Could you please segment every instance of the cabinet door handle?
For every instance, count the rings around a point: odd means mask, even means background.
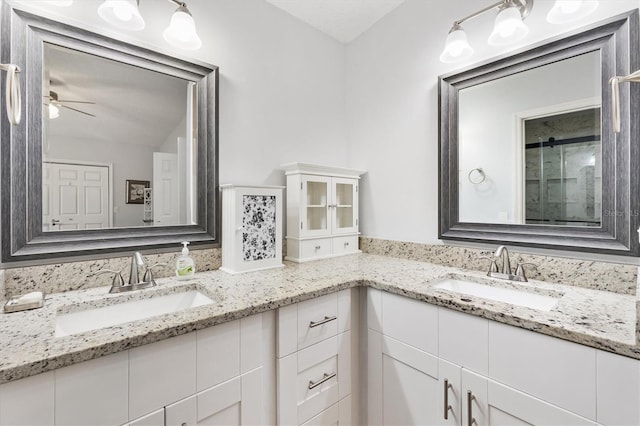
[[[473,416],[472,409],[472,404],[475,399],[477,399],[473,395],[470,389],[467,393],[467,403],[468,407],[467,414],[467,418],[468,426],[478,425],[476,420]]]
[[[309,328],[314,328],[327,323],[333,321],[337,319],[337,316],[333,316],[329,317],[330,316],[325,316],[324,319],[323,319],[319,321],[311,321],[309,324]]]
[[[321,249],[321,247],[322,246],[318,245],[314,247],[316,248],[315,249],[316,251]]]
[[[448,415],[449,411],[452,411],[452,407],[449,403],[448,393],[452,386],[448,381],[448,379],[444,379],[444,419],[448,421]]]
[[[324,372],[323,378],[316,382],[310,381],[309,382],[308,389],[310,390],[315,388],[319,386],[325,382],[335,377],[336,377],[337,373],[334,372],[329,374],[325,373]]]

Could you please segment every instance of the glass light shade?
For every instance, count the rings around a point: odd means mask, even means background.
[[[529,30],[522,20],[522,16],[519,9],[513,5],[500,11],[496,17],[493,30],[488,40],[488,44],[495,46],[505,45],[514,43],[522,39],[528,34]]]
[[[55,105],[53,103],[49,103],[48,108],[48,113],[49,119],[54,119],[59,117],[59,108]]]
[[[599,5],[599,1],[595,0],[556,0],[554,5],[547,15],[546,19],[549,23],[556,24],[562,24],[579,20],[585,17],[595,11]]]
[[[145,22],[138,10],[138,4],[136,0],[106,0],[98,7],[98,13],[101,18],[110,24],[123,29],[135,31],[141,30],[145,28]]]
[[[201,41],[196,32],[195,23],[192,16],[185,7],[179,7],[173,14],[169,25],[165,30],[163,34],[164,39],[170,44],[175,47],[188,50],[196,50],[200,48],[202,44]]]
[[[71,6],[73,2],[73,0],[45,0],[44,2],[48,4],[55,5],[53,6],[66,7]]]
[[[444,49],[440,56],[440,61],[446,63],[451,63],[463,61],[471,57],[474,52],[473,48],[469,45],[466,33],[460,26],[454,26],[447,36]]]

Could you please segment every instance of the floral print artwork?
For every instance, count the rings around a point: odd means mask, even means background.
[[[257,261],[267,259],[272,259],[276,257],[276,196],[251,195],[243,195],[243,261]]]

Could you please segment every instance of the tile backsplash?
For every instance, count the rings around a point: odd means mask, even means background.
[[[633,295],[637,294],[638,285],[637,280],[638,266],[602,262],[519,253],[516,247],[509,247],[512,267],[515,268],[518,262],[529,262],[538,266],[525,265],[527,278],[532,279],[624,294]],[[366,253],[423,261],[449,266],[481,271],[487,271],[489,266],[489,260],[482,257],[491,257],[494,252],[487,250],[446,245],[433,245],[387,240],[365,237],[360,237],[360,249]]]

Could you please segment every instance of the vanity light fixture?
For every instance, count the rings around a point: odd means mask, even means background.
[[[549,23],[556,24],[562,24],[576,21],[585,17],[595,11],[599,4],[599,0],[556,0],[554,5],[547,15],[546,19]]]
[[[440,57],[441,61],[447,63],[459,62],[469,58],[473,53],[473,48],[469,45],[466,34],[461,26],[462,23],[485,13],[486,12],[497,9],[499,14],[496,17],[493,30],[487,42],[492,45],[504,45],[514,43],[525,37],[528,33],[528,27],[522,22],[529,14],[533,6],[533,0],[501,0],[482,9],[466,17],[454,22],[445,43],[445,47]]]
[[[493,30],[488,40],[488,44],[495,46],[507,45],[519,41],[525,37],[529,31],[528,27],[524,24],[523,19],[524,14],[513,1],[509,1],[500,6],[500,11],[496,17]]]
[[[450,30],[445,43],[445,47],[440,56],[440,60],[445,63],[451,63],[461,61],[467,59],[473,55],[474,51],[468,42],[466,33],[457,21]]]
[[[163,32],[163,36],[166,41],[173,46],[181,49],[190,50],[196,50],[200,48],[202,44],[201,40],[197,34],[194,19],[185,2],[178,0],[167,0],[178,6],[171,18],[169,25]],[[145,22],[139,11],[140,0],[105,0],[98,8],[98,15],[108,23],[125,30],[139,31],[145,28]]]
[[[168,27],[164,30],[163,35],[164,39],[172,46],[189,50],[196,50],[200,48],[202,43],[196,32],[195,22],[190,12],[187,7],[186,3],[175,0],[168,0],[178,5],[178,7],[173,14]]]
[[[145,28],[145,22],[139,11],[139,0],[105,0],[98,8],[98,15],[104,20],[110,24],[125,30],[139,31]]]

